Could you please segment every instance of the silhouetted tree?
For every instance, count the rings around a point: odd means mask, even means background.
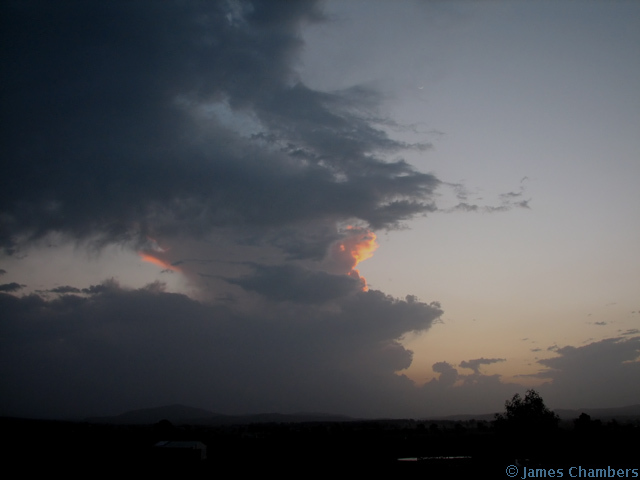
[[[558,416],[552,411],[547,408],[539,394],[535,390],[531,389],[527,391],[524,399],[521,398],[519,394],[515,394],[512,399],[505,402],[505,414],[496,414],[496,427],[522,431],[546,431],[554,429],[557,427],[559,420]]]
[[[595,433],[600,430],[602,425],[600,420],[592,420],[590,416],[586,413],[582,413],[578,418],[574,420],[574,431],[582,435],[587,434]]]
[[[504,453],[532,458],[544,456],[553,449],[556,439],[554,434],[557,430],[559,419],[557,415],[546,407],[543,400],[536,391],[531,389],[527,391],[524,400],[519,394],[515,394],[512,399],[505,402],[505,413],[496,415],[494,423],[496,431],[504,442],[503,447]]]

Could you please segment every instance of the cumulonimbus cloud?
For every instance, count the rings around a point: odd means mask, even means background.
[[[385,156],[414,146],[391,138],[363,113],[376,99],[376,92],[351,89],[340,92],[322,92],[309,88],[298,80],[292,63],[301,47],[300,28],[307,22],[324,21],[316,2],[242,2],[242,9],[231,8],[228,2],[203,3],[194,1],[153,3],[101,2],[72,2],[63,7],[37,1],[2,4],[2,32],[11,41],[3,42],[2,114],[2,155],[5,173],[0,180],[0,245],[10,252],[20,245],[56,231],[79,239],[100,238],[102,242],[145,241],[149,233],[200,235],[217,227],[247,229],[296,228],[314,221],[358,219],[377,229],[394,225],[414,215],[433,209],[431,196],[440,183],[433,175],[419,172],[403,160],[388,160]]]

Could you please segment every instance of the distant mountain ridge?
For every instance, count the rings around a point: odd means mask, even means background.
[[[193,423],[191,420],[200,420],[204,418],[215,418],[223,415],[218,414],[202,409],[187,406],[179,404],[174,405],[134,410],[123,413],[115,416],[93,417],[84,420],[92,423],[131,424],[151,424],[156,423],[162,420],[168,420],[173,423]]]
[[[573,409],[558,409],[553,411],[563,420],[570,420],[578,418],[583,413],[588,414],[593,420],[598,419],[606,421],[614,418],[619,420],[636,419],[640,420],[640,403],[635,405],[613,408],[595,408]],[[495,417],[496,413],[472,415],[473,414],[462,414],[433,418],[435,420],[466,421],[474,419],[477,420],[492,421]]]
[[[211,425],[225,425],[259,423],[291,423],[314,422],[339,422],[354,421],[362,419],[339,415],[319,413],[299,413],[291,414],[269,413],[242,415],[226,415],[184,405],[177,404],[168,406],[134,410],[116,416],[92,417],[84,420],[91,423],[123,424],[140,425],[157,423],[163,420],[167,420],[174,424]],[[578,418],[581,413],[586,413],[593,419],[599,419],[605,421],[613,419],[624,420],[640,420],[640,404],[614,408],[558,409],[554,411],[563,420],[570,420]],[[426,417],[420,420],[464,421],[474,420],[492,421],[495,417],[495,413],[477,415],[467,414],[453,415],[441,417]]]
[[[559,409],[554,411],[562,419],[575,419],[582,413],[586,413],[594,419],[606,420],[617,419],[623,420],[626,419],[640,419],[640,404],[633,405],[615,408],[589,408],[573,410],[571,409]]]
[[[134,410],[116,416],[92,417],[84,420],[91,423],[125,424],[134,425],[152,424],[167,420],[174,424],[213,425],[247,424],[252,423],[273,423],[330,422],[351,421],[356,419],[345,416],[320,413],[301,413],[291,414],[267,413],[244,415],[226,415],[184,405],[177,404],[168,406]]]

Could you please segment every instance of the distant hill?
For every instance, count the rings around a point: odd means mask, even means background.
[[[182,405],[172,405],[162,407],[134,410],[116,416],[87,418],[86,421],[92,423],[122,424],[137,425],[157,423],[162,420],[167,420],[176,425],[184,424],[199,425],[225,425],[261,423],[292,423],[315,422],[344,422],[362,420],[346,416],[320,413],[300,413],[290,414],[268,413],[245,415],[226,415]],[[603,421],[614,419],[621,421],[640,420],[640,404],[616,408],[591,408],[570,410],[566,409],[558,409],[554,411],[563,420],[572,420],[578,418],[581,413],[586,413],[593,419],[599,419]],[[463,414],[440,417],[425,417],[422,421],[468,421],[473,419],[479,421],[493,421],[496,413],[487,414]]]
[[[177,404],[173,405],[153,408],[134,410],[115,416],[86,418],[86,421],[92,423],[127,424],[133,425],[138,424],[153,424],[165,419],[177,424],[192,423],[201,423],[201,419],[208,419],[225,416],[201,409]]]
[[[589,408],[573,410],[567,409],[559,409],[554,411],[562,419],[573,419],[578,418],[581,413],[586,413],[593,419],[599,419],[605,421],[613,419],[622,420],[640,420],[640,404],[616,408]]]
[[[596,408],[574,409],[558,409],[553,411],[563,420],[572,420],[578,418],[581,413],[587,413],[593,420],[598,419],[605,421],[616,419],[621,421],[628,420],[640,420],[640,404],[615,408]],[[492,421],[495,417],[495,413],[490,414],[480,414],[476,415],[468,414],[461,414],[442,417],[434,417],[429,419],[444,421],[468,421],[473,419],[477,420]]]
[[[246,415],[224,415],[205,410],[177,404],[175,405],[129,411],[116,416],[102,417],[92,417],[84,420],[90,423],[125,424],[131,425],[154,424],[166,419],[174,424],[209,425],[226,425],[260,423],[291,423],[314,422],[329,422],[350,421],[355,419],[345,416],[317,413],[303,413],[289,414],[269,413]]]
[[[462,414],[452,415],[441,417],[436,417],[425,419],[426,420],[451,421],[468,421],[472,420],[481,421],[493,421],[497,412],[496,413],[482,414],[476,414],[478,415],[470,414]]]

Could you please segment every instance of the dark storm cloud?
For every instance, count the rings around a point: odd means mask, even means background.
[[[49,292],[62,294],[73,293],[80,293],[80,289],[70,286],[60,286],[49,290]]]
[[[475,374],[479,374],[480,372],[479,370],[481,365],[487,365],[495,363],[503,362],[506,360],[502,358],[480,358],[461,362],[460,367],[469,369],[473,370]]]
[[[376,126],[379,119],[371,112],[378,94],[360,87],[337,92],[319,92],[299,83],[294,70],[296,56],[302,45],[298,31],[304,23],[324,20],[315,2],[256,1],[252,2],[48,2],[3,2],[0,15],[1,51],[3,62],[1,118],[3,175],[0,181],[0,244],[8,251],[55,231],[80,239],[100,238],[102,242],[143,241],[147,233],[202,235],[214,227],[256,228],[272,235],[258,238],[279,242],[280,237],[269,229],[288,227],[291,240],[283,239],[278,245],[298,256],[317,255],[328,243],[307,250],[295,241],[312,222],[360,219],[374,228],[393,227],[411,216],[435,209],[430,198],[440,183],[434,176],[418,172],[402,160],[387,161],[384,156],[409,148],[426,148],[394,140]]]
[[[291,265],[275,266],[265,266],[255,265],[256,270],[254,274],[237,279],[230,279],[229,282],[240,286],[246,290],[254,291],[276,301],[282,301],[286,300],[300,303],[321,304],[356,292],[362,288],[361,281],[345,275],[334,275],[319,271],[314,271]]]
[[[537,361],[547,369],[537,374],[538,377],[551,379],[552,383],[548,390],[556,402],[566,405],[596,406],[608,404],[618,406],[635,404],[640,396],[640,363],[638,359],[640,355],[640,337],[636,336],[629,338],[611,338],[591,343],[580,347],[568,346],[558,348],[554,351],[558,356]]]
[[[19,290],[25,287],[25,285],[22,285],[15,282],[11,282],[11,283],[4,284],[0,284],[0,292],[14,292]]]
[[[458,380],[459,376],[457,369],[450,364],[446,362],[438,362],[432,365],[433,371],[440,374],[439,379],[438,377],[437,381],[439,385],[447,386],[451,386]]]
[[[380,94],[361,86],[330,92],[314,90],[299,81],[294,66],[302,45],[300,30],[306,23],[325,21],[315,1],[162,2],[52,1],[0,2],[1,106],[0,247],[9,253],[51,234],[96,244],[124,243],[179,268],[204,298],[217,298],[215,304],[165,292],[159,284],[128,291],[112,281],[83,288],[61,286],[45,292],[59,295],[0,295],[1,414],[61,416],[116,413],[129,409],[180,402],[230,413],[313,410],[360,415],[402,415],[425,411],[425,398],[410,380],[396,373],[411,366],[412,353],[400,343],[403,335],[427,330],[443,313],[437,301],[427,305],[411,295],[399,300],[376,290],[361,291],[362,283],[347,275],[326,272],[329,249],[356,232],[397,227],[410,217],[437,210],[434,191],[443,185],[434,175],[419,172],[399,156],[405,150],[427,150],[428,143],[407,144],[384,133],[396,124],[379,113]],[[443,384],[457,381],[457,370],[440,373]],[[494,378],[477,375],[474,382],[495,382]]]
[[[330,313],[307,309],[302,319],[298,310],[273,306],[260,317],[234,312],[227,307],[205,304],[182,295],[167,293],[157,283],[139,290],[124,290],[111,281],[87,296],[65,295],[50,301],[36,295],[18,297],[1,294],[0,305],[4,319],[1,326],[0,370],[2,379],[2,413],[59,416],[121,411],[130,408],[176,402],[209,406],[220,411],[237,413],[275,409],[282,411],[305,408],[356,414],[384,414],[390,406],[401,412],[405,407],[403,397],[414,389],[411,382],[393,373],[411,364],[411,353],[397,342],[397,338],[409,331],[426,329],[442,312],[437,308],[412,299],[397,300],[375,291],[355,293],[341,299]]]

